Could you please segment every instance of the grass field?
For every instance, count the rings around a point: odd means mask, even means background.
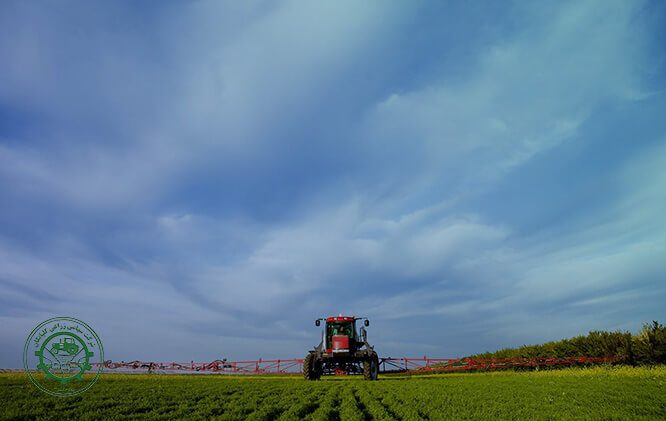
[[[70,398],[55,398],[40,392],[27,379],[23,373],[0,374],[0,419],[46,418],[62,420],[77,419],[172,419],[176,418],[246,420],[299,420],[448,419],[666,419],[666,366],[652,369],[620,367],[531,372],[506,372],[420,376],[383,376],[376,382],[367,382],[354,378],[330,378],[316,382],[306,382],[297,377],[234,377],[215,375],[136,375],[103,374],[97,384],[84,394]]]

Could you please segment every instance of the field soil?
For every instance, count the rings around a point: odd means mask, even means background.
[[[530,419],[666,419],[666,368],[597,367],[597,368],[526,372],[464,373],[424,376],[381,376],[379,381],[369,382],[353,377],[334,377],[308,383],[299,377],[198,375],[126,374],[104,373],[93,387],[81,395],[68,398],[52,397],[36,389],[23,373],[0,373],[0,419],[163,419],[284,420],[313,420]]]

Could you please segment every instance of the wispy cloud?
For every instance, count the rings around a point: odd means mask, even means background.
[[[349,312],[373,317],[375,343],[383,354],[429,353],[450,356],[581,333],[590,328],[637,328],[642,321],[662,317],[665,233],[659,217],[664,214],[663,81],[663,47],[657,43],[659,6],[652,3],[565,2],[552,5],[514,5],[505,10],[419,4],[259,2],[242,3],[199,2],[191,4],[66,6],[61,4],[5,3],[0,14],[0,293],[0,325],[17,351],[31,326],[52,314],[73,314],[87,319],[100,331],[113,358],[158,358],[256,357],[254,349],[272,349],[261,357],[297,355],[317,339],[309,321],[326,313]],[[190,346],[162,347],[165,335],[198,346],[194,356]],[[15,365],[20,351],[0,354],[0,365]]]

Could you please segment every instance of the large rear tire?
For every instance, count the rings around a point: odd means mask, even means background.
[[[303,362],[303,374],[305,380],[316,380],[319,378],[317,369],[316,359],[316,355],[313,353],[309,353],[305,358]]]
[[[377,380],[379,368],[379,363],[377,354],[373,352],[373,354],[367,359],[363,361],[363,371],[365,380]]]

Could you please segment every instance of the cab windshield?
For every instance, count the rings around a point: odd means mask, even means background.
[[[353,339],[355,335],[355,333],[351,322],[332,322],[327,324],[326,347],[329,348],[331,347],[332,337],[335,335],[345,335]]]
[[[353,339],[354,335],[354,331],[351,323],[347,322],[340,323],[335,322],[327,324],[327,337],[330,337],[334,335],[344,335],[348,336]]]

